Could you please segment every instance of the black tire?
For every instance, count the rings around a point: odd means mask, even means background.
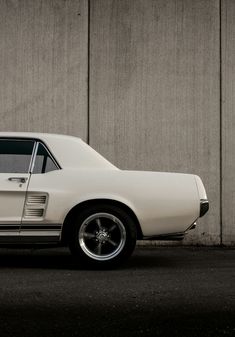
[[[135,248],[136,242],[136,226],[131,216],[122,209],[116,206],[101,204],[86,208],[74,216],[69,239],[69,247],[73,255],[79,259],[79,262],[86,266],[89,266],[101,268],[110,268],[115,267],[129,258]]]

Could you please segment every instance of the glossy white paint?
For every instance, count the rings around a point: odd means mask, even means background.
[[[22,217],[23,207],[24,207],[25,197],[29,179],[30,174],[20,174],[20,177],[26,178],[27,180],[25,184],[20,183],[16,181],[9,181],[8,178],[19,176],[19,174],[14,173],[8,174],[10,173],[0,173],[0,224],[16,224],[20,225]]]
[[[76,168],[80,169],[85,168],[93,168],[97,169],[102,168],[116,168],[112,164],[93,149],[79,138],[71,136],[54,134],[40,133],[35,133],[9,132],[5,133],[0,131],[0,137],[17,137],[35,139],[43,141],[59,163],[62,168]]]
[[[85,169],[77,170],[68,169],[64,170],[53,171],[46,174],[39,174],[31,176],[28,193],[42,192],[46,190],[49,194],[49,200],[46,215],[43,221],[46,223],[50,222],[63,223],[65,217],[71,208],[80,203],[87,200],[100,199],[109,199],[118,201],[125,204],[134,211],[140,223],[144,235],[147,236],[177,232],[185,231],[199,216],[199,212],[200,196],[198,192],[194,176],[177,174],[148,172],[143,172],[125,171],[113,169]]]
[[[189,226],[198,219],[200,211],[200,199],[207,199],[206,192],[200,178],[194,175],[187,174],[120,170],[110,163],[80,139],[71,136],[30,133],[0,133],[0,137],[17,137],[39,139],[45,143],[60,165],[61,169],[42,174],[31,174],[28,186],[27,197],[35,195],[46,195],[46,200],[43,206],[43,217],[26,217],[25,212],[22,221],[22,226],[29,224],[63,224],[66,216],[73,207],[82,202],[89,200],[106,199],[118,201],[128,206],[135,214],[140,224],[144,237],[181,232],[187,231]],[[15,192],[15,199],[9,206],[9,211],[17,205],[17,196],[21,195],[21,208],[22,206],[22,194]],[[58,236],[61,232],[57,230],[52,233]],[[32,231],[30,230],[23,234],[31,235]]]

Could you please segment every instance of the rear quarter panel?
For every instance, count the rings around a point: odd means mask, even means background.
[[[154,172],[124,171],[116,169],[86,169],[76,170],[67,168],[43,174],[33,174],[30,180],[28,193],[45,192],[49,194],[49,198],[45,215],[41,222],[48,223],[62,223],[70,210],[76,205],[84,201],[94,199],[111,199],[122,202],[131,208],[138,218],[144,236],[149,236],[179,232],[185,231],[199,216],[199,211],[200,203],[198,191],[194,175]],[[23,223],[29,221],[23,218]]]

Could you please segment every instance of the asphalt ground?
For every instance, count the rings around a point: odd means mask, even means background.
[[[199,337],[204,336],[235,336],[235,249],[211,248],[162,247],[158,248],[138,247],[129,261],[119,269],[106,271],[82,269],[65,249],[39,250],[35,251],[0,249],[0,337],[7,336],[22,336],[26,337],[49,336],[181,336]]]

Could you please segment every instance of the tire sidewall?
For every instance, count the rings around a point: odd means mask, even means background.
[[[131,216],[119,207],[110,205],[100,204],[98,205],[91,206],[88,208],[84,209],[80,212],[74,216],[72,225],[70,238],[69,242],[69,246],[71,251],[74,256],[78,257],[80,263],[99,267],[104,267],[115,266],[127,260],[133,251],[135,247],[136,243],[136,226]],[[126,232],[126,237],[124,245],[122,249],[119,254],[112,258],[108,260],[104,260],[102,261],[94,259],[87,255],[83,250],[80,245],[79,238],[79,231],[82,224],[87,218],[96,213],[107,213],[113,215],[119,219],[122,223],[125,228]]]

